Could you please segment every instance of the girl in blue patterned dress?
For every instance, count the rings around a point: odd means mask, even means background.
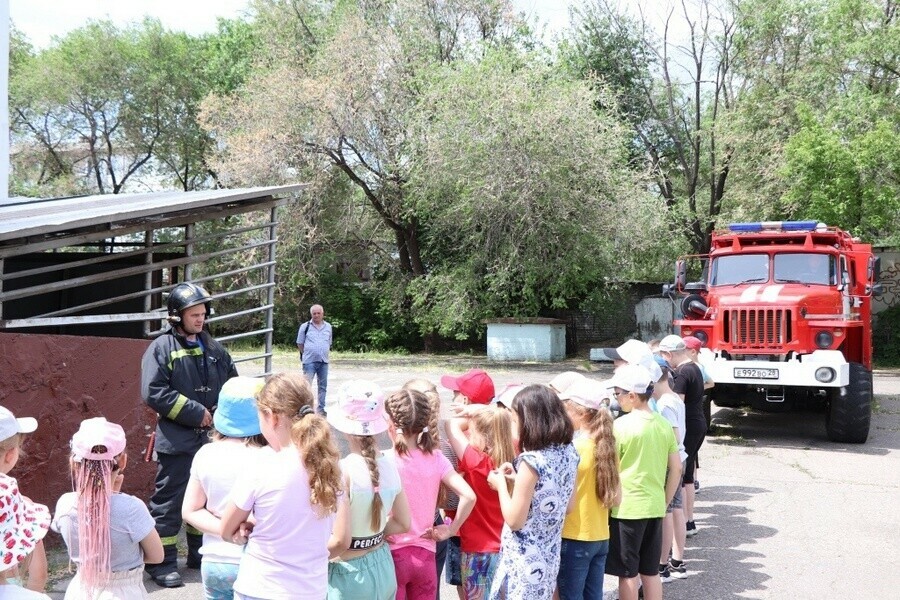
[[[498,493],[505,523],[501,537],[501,556],[491,593],[491,600],[548,600],[552,598],[560,565],[561,530],[574,491],[579,457],[572,443],[574,429],[561,401],[552,389],[541,385],[532,385],[523,389],[515,396],[512,407],[517,419],[521,452],[514,465],[507,462],[489,474],[488,482]],[[509,481],[513,482],[512,491],[508,485]]]

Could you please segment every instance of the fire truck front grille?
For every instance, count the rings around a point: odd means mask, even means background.
[[[731,344],[732,349],[779,349],[791,341],[791,311],[780,309],[743,309],[725,311],[725,341]]]

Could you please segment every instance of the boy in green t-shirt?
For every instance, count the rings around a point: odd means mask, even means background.
[[[611,381],[618,403],[626,414],[615,421],[614,432],[620,464],[620,476],[622,488],[622,500],[620,506],[612,508],[610,523],[610,544],[605,573],[619,577],[619,600],[636,600],[641,583],[645,600],[662,600],[662,587],[658,573],[658,563],[662,540],[662,520],[679,484],[681,467],[677,443],[671,425],[661,416],[650,409],[651,375],[643,366],[626,365],[618,368]]]

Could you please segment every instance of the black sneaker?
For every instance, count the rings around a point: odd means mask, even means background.
[[[667,583],[672,581],[672,576],[670,571],[667,565],[660,564],[658,569],[660,579],[662,583]]]
[[[684,561],[675,561],[674,559],[670,559],[667,566],[672,578],[683,579],[687,577],[686,567],[685,566]]]
[[[694,521],[686,521],[686,536],[691,537],[697,534],[698,532],[697,528]]]

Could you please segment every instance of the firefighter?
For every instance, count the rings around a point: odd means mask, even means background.
[[[143,399],[159,416],[154,438],[158,464],[154,492],[148,504],[164,547],[164,561],[157,565],[147,565],[147,570],[154,582],[163,587],[181,587],[183,583],[177,568],[177,536],[182,523],[182,504],[193,456],[208,439],[208,434],[220,390],[227,379],[238,375],[230,354],[203,328],[211,309],[211,297],[203,288],[192,283],[181,283],[170,292],[167,305],[170,328],[149,345],[142,359],[141,392]],[[201,561],[199,549],[202,544],[202,533],[186,525],[188,552],[187,567],[199,569]]]

